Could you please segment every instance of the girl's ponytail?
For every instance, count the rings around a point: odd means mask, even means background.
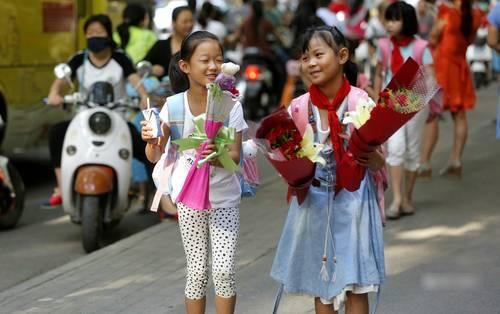
[[[123,23],[118,26],[117,29],[121,42],[121,48],[125,49],[129,42],[130,38],[130,34],[129,30],[130,26],[139,26],[143,21],[148,13],[145,7],[138,3],[132,3],[127,5],[123,12]]]
[[[472,5],[470,1],[468,0],[462,0],[461,3],[461,19],[460,30],[463,35],[467,40],[471,37],[473,29],[472,28],[473,15],[472,14]]]
[[[130,24],[126,22],[124,22],[117,27],[117,32],[120,38],[120,48],[125,49],[130,39],[130,35],[129,30]]]
[[[170,61],[168,71],[168,75],[170,82],[172,90],[175,94],[183,92],[189,89],[189,80],[187,74],[182,71],[179,65],[179,61],[181,60],[181,56],[180,52],[176,52],[172,57]]]
[[[357,82],[358,70],[357,66],[354,62],[349,59],[343,66],[343,71],[351,86],[357,86]]]

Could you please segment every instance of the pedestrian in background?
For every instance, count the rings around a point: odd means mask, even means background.
[[[428,39],[428,37],[433,26],[435,19],[435,9],[433,4],[426,0],[420,0],[417,4],[417,17],[419,25],[419,29],[418,33],[420,37],[424,39]]]
[[[383,38],[378,41],[378,62],[375,79],[375,91],[380,91],[382,85],[386,86],[408,57],[412,57],[415,61],[431,70],[433,62],[432,56],[426,41],[416,37],[418,33],[418,23],[415,8],[404,1],[396,1],[387,7],[385,14],[386,26],[390,39]],[[413,191],[420,162],[420,150],[423,127],[428,114],[428,107],[426,106],[394,134],[387,140],[387,163],[389,167],[391,182],[391,188],[393,196],[391,204],[386,212],[386,216],[391,219],[396,219],[402,215],[411,215],[416,211],[413,202]]]
[[[280,283],[285,292],[311,295],[314,299],[316,314],[335,313],[345,304],[347,313],[369,314],[368,292],[377,292],[385,277],[382,229],[382,224],[374,174],[384,167],[384,157],[379,148],[364,161],[358,161],[369,169],[358,190],[351,192],[343,190],[337,194],[335,190],[336,182],[340,181],[336,170],[342,153],[344,136],[338,119],[344,115],[350,102],[369,101],[366,93],[355,87],[356,81],[355,77],[356,67],[350,60],[346,37],[336,28],[322,26],[305,31],[302,52],[301,67],[312,84],[307,93],[293,100],[288,112],[302,112],[310,118],[301,119],[312,124],[316,140],[325,145],[320,154],[326,161],[325,165],[316,165],[315,178],[317,182],[310,187],[304,202],[299,205],[296,198],[292,199],[272,267],[271,276]]]
[[[443,89],[443,102],[444,110],[450,111],[454,123],[452,148],[446,164],[440,171],[440,175],[458,178],[462,176],[462,155],[467,140],[468,130],[466,111],[474,109],[476,97],[471,75],[466,59],[466,49],[473,42],[477,30],[480,24],[481,14],[479,10],[473,9],[471,0],[456,0],[448,2],[442,2],[438,8],[437,20],[429,36],[429,43],[436,48],[434,54],[436,78],[438,83]]]
[[[120,48],[122,48],[129,56],[135,64],[143,59],[149,50],[155,43],[157,39],[155,33],[149,29],[150,23],[150,17],[148,12],[143,5],[137,3],[133,3],[127,5],[123,12],[123,23],[117,27],[117,32],[113,33],[113,38]]]
[[[215,19],[217,12],[217,8],[209,2],[204,2],[199,13],[198,18],[198,23],[201,30],[207,31],[217,36],[220,42],[224,42],[224,40],[228,32],[225,25],[221,22]]]
[[[173,55],[180,50],[181,44],[185,37],[191,33],[194,25],[193,11],[187,6],[182,6],[174,9],[172,13],[172,26],[173,32],[170,37],[164,40],[158,40],[148,52],[144,59],[152,63],[153,65],[153,74],[159,78],[162,78],[168,75],[168,72],[170,61]]]
[[[161,180],[172,180],[171,188],[168,192],[178,208],[180,230],[187,262],[187,281],[185,289],[186,313],[191,314],[205,313],[206,297],[208,278],[209,244],[211,249],[212,265],[212,273],[215,289],[215,311],[220,314],[234,313],[236,300],[235,263],[237,241],[239,232],[239,210],[241,198],[241,188],[236,174],[217,166],[211,165],[209,198],[213,208],[206,210],[196,210],[176,201],[183,186],[196,152],[192,150],[177,153],[171,178],[161,178]],[[143,121],[142,139],[147,142],[146,151],[149,160],[155,163],[159,161],[169,139],[187,138],[194,130],[193,118],[206,112],[207,98],[206,84],[213,82],[220,71],[223,60],[222,46],[215,35],[204,31],[199,31],[191,34],[183,41],[180,50],[180,60],[178,65],[189,82],[188,90],[168,98],[160,113],[163,135],[159,138],[153,138],[147,123]],[[247,128],[241,103],[237,102],[230,113],[228,127],[236,128],[235,143],[227,146],[228,152],[234,162],[239,163],[242,137],[241,132]],[[202,153],[202,159],[212,153],[215,145],[209,144]]]
[[[87,42],[87,48],[83,51],[77,53],[70,58],[68,64],[71,69],[72,79],[77,79],[79,83],[80,93],[87,95],[93,84],[99,81],[106,81],[113,84],[113,93],[115,101],[122,101],[127,98],[125,87],[126,80],[135,87],[141,98],[141,109],[146,109],[146,100],[148,96],[143,86],[131,60],[123,51],[116,49],[116,44],[112,38],[112,22],[108,16],[99,14],[89,17],[84,24],[83,29]],[[61,178],[61,160],[64,137],[71,121],[63,121],[53,125],[49,133],[49,146],[51,158],[57,181],[57,186],[46,205],[53,207],[61,204],[62,200],[60,192]],[[64,101],[62,96],[63,88],[68,84],[66,79],[56,79],[51,86],[48,98],[48,104],[54,106],[62,106]],[[133,157],[144,162],[148,162],[144,152],[144,143],[140,138],[139,131],[128,121],[133,147]],[[125,119],[126,111],[118,109],[114,109]]]
[[[490,24],[488,28],[488,34],[487,41],[488,39],[488,44],[491,48],[496,50],[497,53],[500,52],[499,29],[500,31],[500,3],[497,3],[493,9],[488,16],[488,21]],[[497,106],[496,129],[496,135],[497,139],[500,139],[500,91],[498,94]]]
[[[123,12],[123,23],[117,27],[117,32],[113,33],[113,40],[125,51],[135,64],[144,58],[147,53],[157,40],[155,33],[149,29],[150,19],[149,13],[145,7],[138,3],[131,3],[126,6]],[[149,201],[148,198],[148,171],[145,165],[141,162],[134,158],[132,164],[132,181],[133,185],[138,187],[137,200],[138,205],[136,210],[141,213],[146,213]],[[143,118],[142,112],[138,112],[132,120],[135,127],[140,131],[140,122]]]

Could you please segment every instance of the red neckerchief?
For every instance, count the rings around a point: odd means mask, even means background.
[[[342,132],[342,127],[336,112],[337,110],[349,93],[351,88],[349,81],[344,76],[342,84],[339,90],[330,104],[325,94],[321,91],[317,85],[312,84],[309,89],[310,97],[313,104],[320,109],[328,110],[328,118],[330,130],[330,136],[334,152],[337,168],[341,161],[345,152],[342,138],[338,135]],[[337,175],[337,183],[339,179]]]
[[[415,37],[408,37],[401,39],[396,39],[392,35],[390,39],[393,45],[392,53],[391,58],[391,71],[393,76],[399,69],[403,64],[404,60],[402,54],[401,56],[400,47],[404,47],[409,45],[409,44],[413,42],[414,38]]]

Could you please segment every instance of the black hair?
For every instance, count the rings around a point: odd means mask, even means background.
[[[472,33],[472,19],[473,21],[472,12],[472,5],[470,0],[462,0],[461,3],[461,21],[460,28],[461,32],[466,39],[469,39]]]
[[[182,42],[181,47],[179,52],[174,55],[174,59],[178,58],[177,62],[173,65],[171,60],[169,67],[169,75],[170,81],[172,86],[178,86],[180,91],[184,87],[187,81],[187,86],[185,90],[189,89],[189,79],[186,73],[181,70],[178,64],[180,60],[184,60],[188,63],[197,47],[202,43],[208,41],[213,40],[217,42],[222,52],[223,52],[223,48],[217,37],[213,34],[209,32],[205,31],[196,31],[187,36]],[[170,76],[171,74],[170,72],[172,69],[174,76]]]
[[[253,25],[256,30],[257,35],[259,35],[260,31],[260,22],[263,18],[263,13],[264,15],[263,8],[263,3],[259,0],[253,0],[251,3],[252,10],[251,21]]]
[[[223,53],[223,48],[218,39],[215,35],[209,32],[205,31],[195,31],[186,37],[182,42],[180,50],[180,58],[183,60],[188,62],[192,56],[196,48],[202,43],[210,40],[214,40],[218,43],[221,50]]]
[[[173,93],[177,94],[186,91],[189,87],[189,80],[187,76],[181,69],[179,65],[180,59],[181,61],[180,52],[176,52],[172,57],[169,64],[168,71],[168,75]]]
[[[413,6],[403,1],[396,1],[387,7],[385,13],[385,17],[386,21],[402,21],[402,26],[401,35],[408,37],[412,37],[418,33],[418,22],[417,18],[416,11]]]
[[[306,0],[301,0],[298,5],[291,23],[290,26],[294,35],[293,45],[291,49],[291,54],[292,58],[299,58],[301,51],[300,46],[303,41],[303,37],[305,32],[308,28],[325,25],[324,21],[316,15],[316,11],[318,7],[316,1]]]
[[[319,0],[317,3],[317,4],[319,8],[326,7],[328,8],[332,1],[330,0]]]
[[[172,13],[172,22],[175,22],[180,14],[185,11],[188,11],[193,12],[191,8],[188,6],[179,6],[174,9]]]
[[[113,41],[112,36],[112,22],[108,15],[100,14],[96,14],[98,15],[93,15],[91,16],[85,21],[83,29],[85,34],[87,30],[90,25],[94,23],[98,23],[102,25],[105,30],[106,30],[107,36],[110,40],[112,44],[112,49],[116,48],[116,43]]]
[[[197,4],[196,6],[197,1],[195,0],[188,0],[188,4],[187,6],[192,10],[190,11],[195,12],[196,10]]]
[[[121,48],[125,49],[129,42],[130,38],[129,27],[132,26],[139,26],[145,18],[148,13],[145,7],[138,3],[130,3],[125,8],[122,15],[123,19],[123,23],[117,27],[117,31],[120,37],[121,41]]]
[[[324,26],[320,26],[307,29],[304,35],[303,40],[302,49],[302,53],[306,53],[309,48],[310,41],[314,38],[318,38],[324,41],[327,45],[331,47],[335,53],[338,53],[341,48],[347,48],[350,52],[352,49],[345,37],[337,27]],[[350,57],[343,66],[343,71],[348,80],[351,85],[356,86],[357,82],[357,78],[358,70],[356,64],[350,60]]]
[[[212,19],[214,14],[214,6],[209,2],[204,2],[201,9],[198,19],[199,24],[204,28],[206,28],[208,24],[209,19]]]

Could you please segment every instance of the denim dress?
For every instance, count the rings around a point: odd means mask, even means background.
[[[282,284],[286,293],[305,294],[321,298],[322,302],[328,304],[333,303],[336,310],[344,304],[346,292],[360,293],[377,292],[385,277],[382,224],[373,181],[368,172],[357,191],[351,192],[344,189],[335,196],[335,175],[336,163],[331,148],[327,147],[320,153],[326,160],[326,166],[316,165],[315,177],[319,184],[312,185],[304,202],[300,206],[294,196],[292,200],[277,249],[271,272],[271,277]]]

